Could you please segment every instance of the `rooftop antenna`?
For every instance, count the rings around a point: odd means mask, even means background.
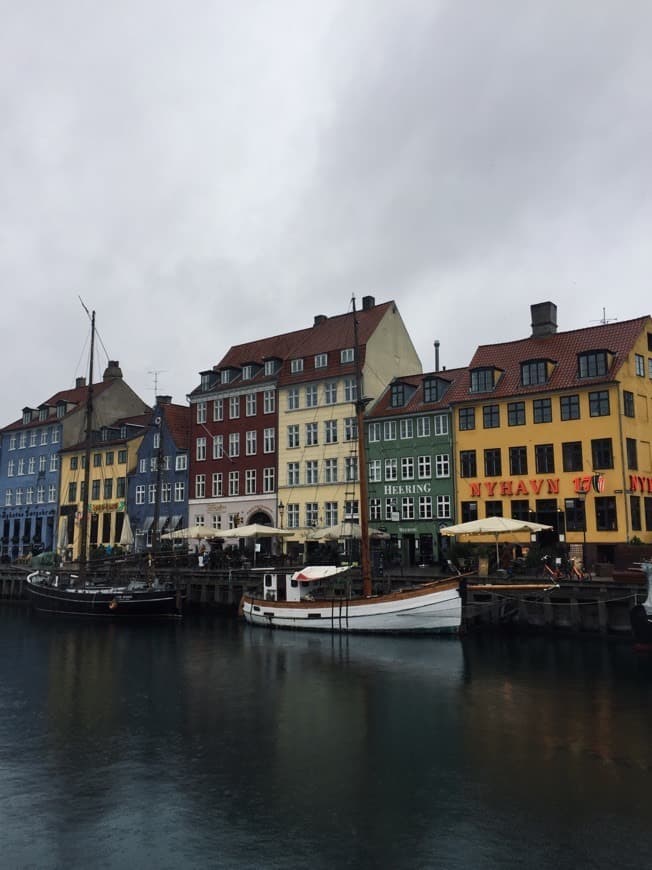
[[[158,376],[163,373],[165,373],[169,370],[148,370],[148,374],[153,375],[154,381],[154,391],[156,397],[158,394]]]
[[[611,318],[607,318],[606,313],[606,309],[604,306],[602,309],[602,318],[599,320],[592,320],[591,323],[597,323],[602,325],[606,325],[607,323],[616,321],[618,318],[613,317]]]

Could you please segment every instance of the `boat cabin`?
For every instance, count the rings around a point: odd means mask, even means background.
[[[348,570],[348,566],[313,566],[304,568],[289,575],[284,573],[264,572],[263,577],[263,598],[268,601],[279,601],[298,602],[304,600],[308,601],[313,599],[315,590],[321,580],[329,578]]]

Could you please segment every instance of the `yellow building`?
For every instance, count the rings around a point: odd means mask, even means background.
[[[471,360],[468,375],[452,394],[456,464],[457,515],[459,522],[498,514],[553,525],[554,538],[576,546],[575,553],[585,544],[587,562],[615,562],[617,547],[637,539],[652,544],[652,457],[650,449],[650,412],[652,400],[652,321],[647,317],[557,333],[556,306],[548,302],[532,306],[532,336],[520,341],[480,346]]]
[[[101,428],[95,435],[90,453],[90,489],[89,520],[87,524],[87,555],[91,555],[97,546],[112,547],[125,543],[125,537],[130,534],[127,517],[127,476],[135,470],[138,452],[149,416],[142,416]],[[84,493],[86,448],[83,443],[61,451],[61,477],[58,549],[69,561],[79,559],[81,547],[82,511]]]
[[[359,517],[359,483],[356,416],[354,403],[357,397],[354,323],[352,313],[329,318],[317,317],[313,328],[304,332],[301,340],[292,347],[291,355],[284,360],[278,383],[278,509],[284,525],[296,533],[285,545],[296,550],[314,527],[331,526],[349,519],[357,521]],[[394,376],[401,372],[421,373],[421,363],[395,304],[391,302],[377,305],[372,297],[364,297],[362,309],[357,313],[358,327],[357,338],[364,394],[374,402]]]

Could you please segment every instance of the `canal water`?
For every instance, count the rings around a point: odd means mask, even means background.
[[[340,868],[509,868],[649,868],[652,825],[650,802],[652,767],[652,662],[635,654],[628,643],[537,637],[472,636],[464,639],[338,637],[271,632],[208,616],[150,625],[85,623],[42,618],[21,606],[0,606],[0,862],[7,868]]]

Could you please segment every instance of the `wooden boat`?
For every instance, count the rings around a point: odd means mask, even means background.
[[[641,562],[640,568],[646,578],[647,584],[647,597],[643,602],[633,607],[630,612],[630,620],[634,642],[637,649],[652,651],[652,562]]]
[[[362,595],[353,597],[345,589],[343,594],[333,595],[320,582],[348,569],[334,566],[311,566],[293,574],[288,581],[284,575],[271,573],[264,574],[263,597],[247,594],[241,598],[240,611],[247,623],[260,626],[339,632],[415,633],[450,633],[459,631],[462,619],[462,605],[458,579],[454,578],[426,583],[380,595],[373,595],[369,546],[368,506],[364,433],[364,413],[367,401],[363,395],[358,336],[358,327],[354,300],[353,313],[357,392],[355,404],[358,435],[358,467],[360,474],[360,543],[362,579]]]
[[[90,363],[86,409],[84,501],[82,507],[79,573],[65,575],[55,570],[39,569],[28,574],[25,580],[24,587],[33,608],[42,613],[112,618],[176,616],[181,614],[182,597],[172,584],[159,584],[151,570],[151,580],[134,579],[128,580],[122,585],[105,582],[98,584],[93,582],[87,563],[88,529],[93,411],[93,362],[95,331],[95,311],[91,316]],[[157,484],[157,499],[160,490]]]

